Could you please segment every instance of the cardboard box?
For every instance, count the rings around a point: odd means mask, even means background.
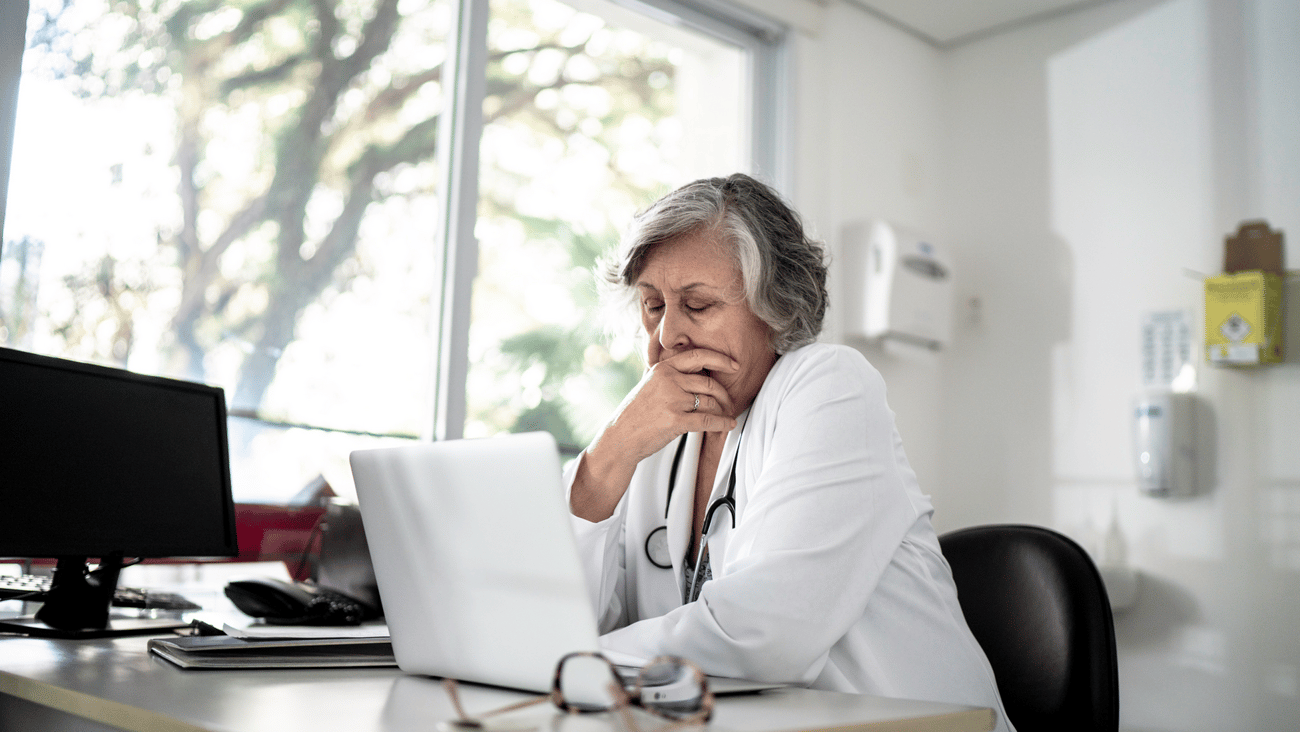
[[[1228,236],[1225,240],[1224,273],[1230,274],[1245,271],[1260,270],[1274,273],[1280,275],[1284,275],[1283,232],[1279,230],[1272,230],[1266,221],[1247,221],[1241,223],[1235,236]]]

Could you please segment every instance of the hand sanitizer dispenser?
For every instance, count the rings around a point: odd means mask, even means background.
[[[1158,497],[1187,496],[1195,492],[1195,451],[1194,406],[1190,394],[1161,391],[1150,391],[1138,397],[1134,403],[1135,466],[1140,490],[1149,495]]]
[[[862,321],[863,335],[871,339],[891,338],[937,350],[948,342],[950,335],[952,288],[952,268],[938,247],[919,235],[878,220],[870,223],[867,230],[864,292]]]

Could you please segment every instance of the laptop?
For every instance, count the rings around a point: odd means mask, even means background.
[[[587,591],[566,507],[557,446],[550,434],[540,432],[472,440],[458,440],[352,452],[350,459],[365,531],[397,663],[403,671],[539,692],[550,691],[558,658],[572,651],[599,651],[596,619]]]
[[[448,441],[352,452],[351,463],[364,528],[396,660],[403,671],[543,693],[550,692],[558,659],[572,651],[599,651],[597,623],[572,532],[556,444],[548,433],[538,432],[481,439]],[[752,692],[780,685],[710,677],[710,688],[717,694]],[[618,667],[625,678],[635,670]]]

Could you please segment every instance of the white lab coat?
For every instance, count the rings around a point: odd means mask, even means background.
[[[690,658],[712,675],[797,683],[823,689],[994,707],[1000,730],[1009,730],[988,662],[964,621],[951,575],[930,522],[931,507],[907,461],[879,373],[855,349],[815,343],[779,357],[750,408],[724,446],[710,503],[725,494],[738,439],[741,443],[734,497],[737,516],[734,530],[721,508],[709,539],[712,576],[697,602],[681,605],[682,568],[689,537],[700,434],[690,434],[665,520],[666,487],[677,440],[638,465],[629,488],[611,517],[598,523],[572,518],[600,626],[602,647],[617,654],[645,659],[666,653]],[[643,548],[650,532],[666,523],[673,569],[654,567]],[[572,485],[576,461],[566,469],[566,485]]]

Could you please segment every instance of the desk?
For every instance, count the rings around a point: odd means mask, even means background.
[[[336,669],[236,671],[184,671],[148,654],[146,637],[74,641],[0,637],[0,730],[103,730],[115,727],[142,732],[282,732],[336,730],[351,732],[435,732],[437,722],[455,717],[439,681],[405,674],[395,669]],[[948,732],[985,732],[993,728],[993,713],[990,709],[796,689],[780,689],[761,694],[720,699],[710,729],[722,732],[790,732],[794,730],[922,730]],[[513,721],[537,725],[539,732],[625,732],[616,715],[567,715],[536,707],[498,718],[502,726],[517,728]],[[499,706],[524,696],[508,690],[463,684],[463,701],[470,713]]]

